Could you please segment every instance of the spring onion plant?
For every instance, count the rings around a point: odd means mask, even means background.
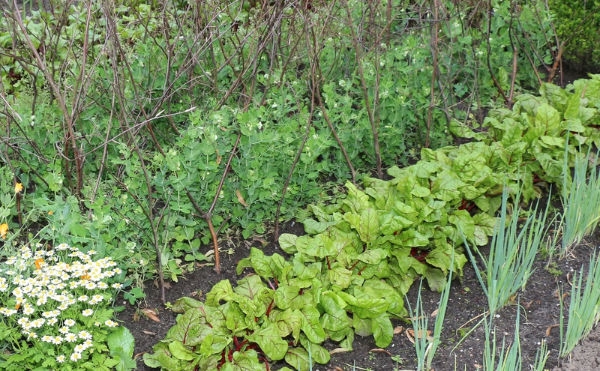
[[[494,315],[496,311],[503,307],[518,290],[524,288],[533,271],[532,266],[545,234],[548,211],[548,204],[542,213],[538,216],[538,210],[539,202],[522,223],[519,217],[521,213],[519,207],[520,193],[516,194],[512,216],[508,215],[508,191],[505,187],[502,197],[501,214],[492,241],[489,255],[487,259],[483,258],[486,272],[485,281],[466,240],[465,245],[474,267],[477,276],[488,299],[490,317]]]
[[[568,321],[565,330],[563,319],[563,310],[564,306],[561,300],[561,310],[560,333],[561,343],[560,356],[563,357],[569,354],[582,338],[588,335],[600,318],[599,306],[600,300],[600,290],[595,286],[600,280],[600,262],[595,252],[590,259],[587,275],[584,275],[584,271],[583,267],[573,280],[574,283],[571,290]]]
[[[428,332],[428,316],[424,313],[421,296],[422,280],[419,286],[417,301],[414,312],[407,300],[407,304],[412,321],[414,334],[414,343],[417,356],[417,370],[431,370],[434,356],[437,349],[441,341],[441,334],[445,317],[452,279],[452,271],[450,271],[447,281],[441,295],[432,336]],[[452,262],[449,266],[453,266],[454,260],[452,255]]]
[[[500,371],[510,370],[513,371],[519,371],[522,369],[520,340],[519,338],[520,318],[520,307],[518,307],[515,324],[515,330],[512,344],[506,344],[506,337],[503,338],[501,347],[498,353],[495,329],[492,327],[491,322],[485,321],[486,335],[484,350],[483,369],[487,371],[495,370]]]
[[[566,255],[573,246],[580,243],[585,236],[593,232],[597,226],[600,219],[600,175],[595,166],[590,166],[590,164],[595,164],[597,156],[593,156],[589,153],[584,157],[579,157],[575,159],[573,175],[571,180],[567,157],[566,153],[563,166],[562,202],[563,204],[563,219],[562,256]]]

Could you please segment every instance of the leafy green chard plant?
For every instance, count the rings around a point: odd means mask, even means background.
[[[0,296],[2,300],[0,315],[4,328],[0,335],[4,350],[0,356],[0,367],[7,369],[53,369],[76,370],[89,368],[126,370],[136,368],[133,359],[133,338],[127,329],[120,327],[113,319],[112,298],[122,285],[117,281],[123,274],[111,258],[94,259],[96,252],[92,250],[84,252],[65,244],[61,244],[50,250],[41,245],[21,247],[15,255],[2,262],[0,269]]]

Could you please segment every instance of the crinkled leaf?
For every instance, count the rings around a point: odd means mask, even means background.
[[[384,348],[388,346],[391,342],[393,338],[393,326],[388,316],[383,314],[371,320],[372,330],[376,345],[379,347]]]
[[[184,362],[179,359],[172,357],[172,355],[168,348],[168,344],[163,343],[159,343],[153,347],[153,354],[147,353],[143,354],[144,363],[148,366],[155,368],[161,368],[166,370],[181,371],[186,370],[189,365],[188,362]]]
[[[226,362],[220,369],[220,371],[265,371],[265,365],[261,363],[258,357],[258,353],[254,349],[249,349],[242,352],[238,351],[233,352],[232,358],[232,362]]]
[[[298,237],[297,235],[286,233],[284,233],[280,235],[279,240],[279,244],[282,250],[289,254],[294,254],[297,250],[296,245],[296,241]]]
[[[329,331],[338,331],[342,330],[350,325],[350,321],[345,310],[346,304],[339,296],[332,292],[326,292],[321,295],[320,304],[325,312],[321,317],[321,323],[323,328]]]
[[[285,360],[294,370],[301,371],[307,371],[311,370],[313,365],[311,364],[308,352],[304,348],[300,347],[293,347],[295,348],[290,348],[285,356]]]
[[[175,326],[171,327],[167,334],[167,339],[179,341],[186,345],[193,346],[201,343],[206,334],[206,327],[201,324],[205,322],[201,311],[192,309],[178,316],[177,317]]]
[[[288,343],[281,337],[277,328],[274,323],[266,323],[268,324],[264,327],[247,336],[248,341],[257,343],[268,358],[272,360],[279,360],[283,359],[288,349]]]
[[[312,361],[321,364],[327,364],[330,360],[330,355],[329,351],[320,345],[310,342],[306,338],[302,337],[300,340],[301,345],[307,350],[311,357]]]
[[[364,252],[355,258],[367,264],[377,264],[388,257],[388,250],[380,248],[372,248],[374,249],[369,249]]]
[[[352,282],[353,276],[351,271],[343,267],[338,266],[327,270],[327,274],[331,284],[341,289],[345,289],[345,288],[349,287]]]
[[[324,234],[320,234],[313,236],[304,235],[297,238],[297,247],[298,251],[309,256],[320,258],[324,258],[327,256],[331,256],[336,255],[338,251],[337,248],[339,245],[331,238]]]
[[[200,353],[206,356],[214,354],[218,354],[222,352],[232,341],[231,336],[227,336],[219,334],[213,332],[207,335],[204,339],[200,345]]]
[[[270,319],[276,324],[279,331],[280,337],[285,337],[291,334],[294,340],[298,340],[300,333],[302,325],[303,317],[301,313],[298,309],[293,310],[291,309],[287,309],[283,311],[277,310],[273,310],[271,313]]]
[[[369,196],[360,190],[354,185],[350,182],[346,182],[346,187],[348,190],[348,194],[347,198],[342,202],[349,207],[350,211],[358,214],[363,210],[369,208]]]
[[[179,341],[171,341],[168,345],[170,353],[176,358],[185,361],[189,361],[195,358],[194,352],[184,345]]]
[[[403,231],[397,235],[395,239],[391,239],[390,242],[402,246],[420,247],[429,245],[431,234],[433,233],[430,229],[428,235],[421,233],[414,229],[411,229]]]
[[[183,313],[193,308],[200,308],[204,306],[204,303],[198,300],[188,297],[180,297],[182,298],[177,299],[173,305],[172,304],[171,310],[176,313]]]
[[[303,317],[302,331],[312,343],[321,343],[325,340],[326,336],[325,332],[322,327],[319,321],[320,315],[319,311],[313,307],[306,307],[299,309]]]
[[[207,293],[206,298],[206,304],[214,307],[219,305],[220,301],[227,301],[231,300],[234,294],[232,286],[230,280],[221,280],[213,286],[211,290]]]
[[[316,234],[324,232],[328,228],[337,224],[338,224],[338,221],[331,221],[329,222],[317,221],[313,219],[309,218],[302,222],[304,226],[304,229],[305,233],[310,234]]]
[[[437,268],[432,267],[428,267],[428,268],[425,274],[425,277],[429,286],[432,291],[441,292],[444,288],[447,281],[446,276],[442,270]]]

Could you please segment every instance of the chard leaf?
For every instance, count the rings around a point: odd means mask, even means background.
[[[206,305],[215,307],[219,305],[221,301],[230,301],[233,297],[234,294],[233,289],[229,280],[222,280],[215,284],[210,291],[206,294]]]
[[[231,337],[226,335],[218,334],[213,331],[206,336],[200,345],[200,353],[206,356],[216,354],[220,354],[226,347],[232,343]]]
[[[401,246],[420,247],[429,245],[431,235],[425,235],[414,229],[410,229],[403,231],[397,235],[395,239],[391,239],[390,242]],[[430,229],[429,234],[433,233]]]
[[[371,243],[378,236],[379,232],[379,222],[377,212],[374,208],[368,208],[361,211],[360,214],[354,213],[348,213],[344,214],[344,219],[349,223],[351,227],[357,231],[361,240],[366,243]]]
[[[536,109],[535,120],[536,125],[544,128],[544,134],[558,136],[562,128],[561,128],[560,124],[561,120],[560,113],[553,107],[547,103],[544,102]]]
[[[179,359],[173,358],[171,353],[168,348],[168,344],[166,344],[161,342],[154,346],[153,349],[154,353],[151,354],[147,353],[143,355],[144,363],[149,366],[155,368],[160,368],[168,370],[178,371],[182,371],[186,370],[189,365],[187,362],[183,362]]]
[[[426,273],[424,275],[431,290],[434,291],[441,292],[444,288],[447,281],[445,273],[440,269],[432,267],[428,267]]]
[[[269,320],[273,322],[277,326],[278,332],[280,337],[284,338],[291,334],[295,341],[297,341],[299,337],[303,318],[299,310],[285,309],[287,310],[282,311],[276,308],[271,311],[271,313],[269,316]]]
[[[321,233],[328,229],[330,227],[335,225],[339,223],[338,221],[331,221],[329,222],[317,221],[313,219],[309,218],[302,222],[304,226],[304,229],[305,233],[310,234],[316,234]]]
[[[566,139],[563,137],[559,137],[547,136],[545,135],[540,137],[541,142],[546,146],[549,147],[557,147],[564,148],[566,143]]]
[[[369,196],[360,190],[354,185],[350,182],[346,182],[346,187],[348,190],[348,194],[347,198],[342,202],[349,207],[349,211],[353,212],[357,214],[366,209],[370,208],[369,200]]]
[[[343,289],[349,287],[352,282],[353,276],[351,271],[343,267],[336,267],[327,270],[328,278],[332,285],[338,288]]]
[[[333,292],[329,291],[322,294],[320,300],[320,305],[325,312],[321,318],[321,323],[323,328],[332,331],[340,331],[346,328],[350,325],[350,321],[345,310],[346,304],[340,297]]]
[[[281,337],[277,328],[274,323],[269,323],[264,327],[247,336],[248,341],[257,343],[268,358],[272,360],[279,360],[283,359],[288,349],[288,343]]]
[[[196,357],[194,353],[189,348],[184,345],[179,341],[173,341],[168,344],[170,353],[176,358],[181,360],[188,361],[192,360]]]
[[[277,289],[274,298],[276,306],[284,310],[289,308],[293,309],[298,309],[302,308],[307,301],[301,293],[303,288],[297,286],[289,285],[280,285]]]
[[[318,234],[313,237],[306,235],[298,237],[297,242],[297,246],[298,250],[304,254],[321,259],[322,259],[328,256],[332,256],[338,253],[339,242],[336,242],[325,234]]]
[[[260,293],[267,290],[267,288],[258,275],[249,275],[239,280],[234,290],[235,293],[242,295],[250,299],[254,299],[254,298],[259,296]]]
[[[308,350],[311,357],[312,361],[321,364],[326,364],[330,361],[331,357],[329,351],[321,345],[310,342],[301,338],[301,342],[304,347]]]
[[[389,306],[385,299],[380,297],[371,297],[366,291],[359,287],[355,287],[353,291],[353,295],[343,292],[339,292],[340,297],[347,302],[351,312],[355,315],[364,318],[374,318],[386,312]]]
[[[380,228],[381,233],[385,235],[391,235],[396,232],[403,230],[409,227],[414,224],[414,221],[406,218],[400,215],[394,215],[390,213],[382,214],[382,218]]]
[[[364,252],[355,258],[367,264],[377,264],[388,257],[388,250],[380,248],[376,248],[372,249],[369,249]]]
[[[306,335],[309,340],[314,343],[321,343],[326,340],[326,335],[319,321],[320,315],[319,311],[313,307],[306,306],[302,308],[301,307],[300,311],[303,317],[302,327],[301,328],[302,332]]]
[[[374,318],[371,322],[373,335],[377,346],[383,348],[387,347],[391,342],[393,338],[393,326],[388,316],[384,314]]]
[[[461,237],[458,233],[459,229],[470,242],[474,239],[475,224],[473,219],[467,210],[455,210],[451,216],[450,214],[448,221],[452,224],[456,226],[456,233],[450,238],[454,241],[458,241]]]
[[[260,363],[257,352],[253,349],[249,349],[242,352],[236,351],[232,354],[233,361],[225,363],[220,369],[222,371],[263,371],[265,368],[264,364]]]
[[[310,361],[308,352],[304,348],[300,347],[294,347],[290,348],[285,356],[285,361],[297,371],[308,371],[312,369],[312,365]]]
[[[195,299],[188,297],[182,297],[178,299],[177,299],[173,305],[172,304],[171,310],[176,313],[183,313],[193,308],[200,308],[204,306],[204,303]]]
[[[355,330],[354,332],[358,335],[363,337],[372,335],[373,333],[372,319],[366,318],[362,318],[357,316],[353,316],[352,325]]]
[[[176,325],[169,329],[167,336],[168,340],[178,341],[186,345],[193,346],[200,344],[209,331],[207,331],[207,327],[205,324],[205,320],[202,316],[201,311],[197,310],[190,310],[176,317]]]
[[[289,254],[293,254],[297,252],[296,245],[296,241],[298,237],[297,235],[286,233],[282,233],[284,234],[281,234],[278,241],[280,246],[283,251]]]

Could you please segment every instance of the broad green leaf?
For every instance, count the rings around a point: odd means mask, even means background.
[[[410,229],[401,232],[394,239],[390,239],[390,242],[401,246],[420,247],[429,245],[431,235],[433,232],[429,229],[429,235],[425,235],[414,229]]]
[[[321,324],[324,329],[331,331],[338,331],[342,330],[350,325],[350,320],[345,310],[346,304],[339,296],[332,292],[326,292],[321,295],[320,304],[325,312],[321,317]]]
[[[364,253],[357,255],[356,259],[368,264],[377,264],[388,257],[388,251],[385,249],[379,248],[367,249]]]
[[[383,314],[371,320],[372,330],[376,345],[379,347],[384,348],[388,346],[391,342],[393,338],[393,326],[388,316]]]
[[[328,277],[331,284],[340,289],[344,289],[350,286],[353,278],[352,275],[352,271],[349,270],[343,267],[336,267],[327,270]]]
[[[231,284],[230,280],[222,280],[214,285],[211,290],[207,293],[206,298],[206,304],[210,306],[218,306],[221,300],[228,301],[232,299],[234,293]]]
[[[279,240],[279,244],[282,250],[287,253],[289,254],[293,254],[297,251],[296,246],[296,241],[298,237],[297,235],[286,233],[284,233],[280,235]]]
[[[350,211],[358,214],[363,210],[369,208],[369,196],[360,190],[354,185],[350,182],[346,182],[346,187],[348,190],[348,194],[347,198],[342,202],[349,207]]]
[[[546,103],[542,103],[536,110],[535,118],[535,122],[536,126],[544,127],[544,135],[559,135],[562,129],[560,125],[561,120],[560,113],[553,107]]]
[[[232,356],[233,360],[231,363],[227,362],[219,369],[222,371],[264,371],[265,365],[261,363],[258,357],[258,353],[252,349],[247,349],[242,352],[238,351],[235,351]]]
[[[110,351],[110,355],[114,357],[118,362],[113,367],[118,371],[129,370],[137,368],[136,363],[133,357],[135,339],[129,330],[123,326],[119,326],[107,336],[107,344]]]
[[[268,358],[272,360],[279,360],[283,359],[288,349],[288,343],[281,337],[277,328],[274,323],[268,323],[266,326],[246,337],[249,341],[257,343]]]
[[[312,369],[312,365],[310,361],[308,352],[304,348],[298,347],[293,347],[295,348],[290,348],[285,356],[285,360],[294,370],[301,371],[308,371]]]
[[[232,337],[219,334],[212,332],[206,336],[200,345],[200,353],[205,356],[221,353],[228,345],[232,343]]]
[[[303,336],[300,341],[302,345],[308,352],[312,361],[321,364],[327,364],[330,360],[330,355],[329,351],[320,345],[309,341],[305,338]]]
[[[303,316],[302,331],[312,343],[322,343],[326,339],[326,335],[319,321],[320,315],[319,311],[315,308],[311,307],[305,307],[300,309],[300,311]]]
[[[132,334],[127,328],[123,326],[119,326],[107,336],[107,344],[110,350],[115,350],[120,348],[122,350],[123,354],[132,357],[134,353],[134,348],[135,340]]]
[[[283,338],[291,334],[295,341],[298,341],[302,325],[303,317],[301,313],[298,309],[293,310],[291,309],[287,309],[283,311],[277,310],[273,310],[270,317],[269,317],[271,321],[276,324],[279,331],[279,335]]]
[[[204,306],[204,303],[198,300],[188,297],[184,297],[177,299],[173,305],[172,304],[171,310],[176,313],[183,313],[187,311],[192,308],[200,308]]]
[[[441,292],[444,288],[447,281],[446,276],[442,270],[437,268],[432,267],[428,267],[428,268],[425,274],[429,287],[432,291]]]
[[[328,229],[328,228],[337,224],[338,224],[338,221],[325,222],[321,221],[317,221],[313,219],[309,218],[302,222],[304,226],[304,229],[305,233],[310,234],[316,234],[321,233]]]
[[[202,316],[201,311],[192,309],[187,311],[183,314],[177,316],[176,323],[167,333],[167,338],[179,341],[186,345],[193,346],[197,345],[202,342],[203,339],[206,335],[204,326],[202,324],[206,321]]]
[[[159,343],[153,347],[153,354],[145,353],[143,356],[144,363],[149,367],[166,369],[166,370],[181,371],[185,370],[186,364],[188,362],[183,362],[180,360],[172,357],[172,355],[168,348],[168,344],[163,343]]]
[[[171,341],[168,345],[170,353],[176,358],[182,360],[188,361],[193,360],[196,356],[193,351],[184,345],[179,341]]]
[[[313,299],[310,294],[306,292],[303,288],[297,286],[289,285],[280,285],[277,289],[275,293],[274,299],[277,307],[284,310],[289,308],[292,309],[301,309],[308,305],[314,305]]]

